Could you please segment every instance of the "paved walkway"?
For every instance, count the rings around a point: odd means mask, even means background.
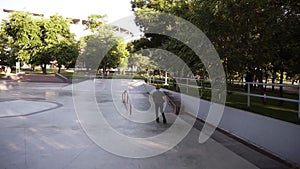
[[[98,134],[105,139],[106,132],[85,121],[75,112],[74,103],[76,96],[85,96],[92,91],[96,97],[89,97],[79,100],[85,104],[90,104],[94,101],[110,126],[118,132],[126,136],[143,138],[157,135],[169,129],[177,118],[168,105],[166,114],[168,121],[167,125],[153,121],[138,123],[132,121],[147,120],[154,114],[149,96],[143,88],[142,82],[123,80],[97,80],[95,81],[84,81],[73,86],[77,91],[72,93],[72,85],[66,84],[16,82],[0,81],[0,105],[1,109],[0,120],[0,169],[11,169],[25,168],[32,169],[48,168],[55,169],[83,169],[90,169],[99,168],[103,169],[124,168],[132,169],[139,168],[153,169],[157,168],[218,169],[238,169],[243,168],[284,169],[290,167],[273,159],[219,131],[218,131],[204,144],[198,144],[199,130],[203,125],[199,120],[184,139],[178,144],[166,152],[153,157],[133,159],[116,155],[104,150],[96,141],[91,139],[91,135]],[[127,146],[143,146],[145,151],[151,151],[156,148],[163,148],[162,144],[151,142],[137,142]],[[130,102],[133,106],[131,116],[129,104],[123,104],[121,96],[125,88],[129,91]],[[97,118],[92,113],[92,107],[85,107],[86,117],[92,120]],[[84,130],[80,124],[88,124],[92,130]],[[116,144],[116,149],[127,149]],[[191,116],[185,115],[183,118],[188,120]],[[121,140],[110,140],[115,143]],[[139,116],[142,112],[146,115]]]

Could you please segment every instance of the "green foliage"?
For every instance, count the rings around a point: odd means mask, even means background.
[[[38,54],[33,57],[34,63],[42,65],[42,69],[46,72],[46,64],[48,64],[52,61],[56,60],[59,68],[63,65],[68,66],[78,55],[78,50],[76,46],[74,35],[70,31],[69,25],[69,21],[58,15],[55,15],[45,19],[45,18],[38,20],[38,21],[42,35],[40,37],[42,42],[42,46],[40,46],[40,50]]]
[[[149,57],[145,56],[144,56],[141,54],[134,53],[129,59],[130,63],[129,61],[130,67],[133,67],[134,66],[141,70],[151,69],[155,69],[156,68],[155,63],[152,62]]]
[[[94,33],[94,32],[98,31],[101,27],[108,26],[105,23],[104,18],[107,16],[103,15],[91,14],[93,15],[88,16],[88,21],[86,25],[86,29],[87,29]]]
[[[10,16],[8,20],[4,20],[1,24],[1,34],[3,34],[7,39],[5,44],[6,50],[10,50],[10,54],[9,57],[13,58],[12,60],[18,59],[24,62],[29,62],[31,56],[36,54],[37,53],[37,49],[41,44],[40,37],[39,39],[40,34],[39,27],[37,23],[35,21],[28,13],[19,12],[15,12],[10,15]]]
[[[1,37],[4,37],[1,43],[1,55],[5,55],[6,60],[17,60],[35,65],[41,65],[44,73],[46,74],[46,65],[55,60],[58,62],[58,66],[64,65],[68,66],[77,56],[78,50],[75,42],[74,35],[70,31],[69,25],[69,21],[61,16],[57,15],[50,16],[50,18],[34,18],[31,14],[22,12],[13,12],[7,20],[3,20],[1,24]],[[5,50],[10,51],[9,55],[5,54]]]
[[[129,53],[126,48],[126,45],[121,38],[115,37],[110,29],[104,28],[100,28],[94,35],[90,35],[87,39],[86,45],[81,45],[85,47],[79,57],[79,61],[87,68],[91,70],[99,70],[97,69],[101,68],[106,71],[106,68],[114,68],[118,67],[121,62],[126,60],[125,59],[129,54]],[[79,67],[79,62],[78,65]]]
[[[60,74],[60,69],[63,64],[66,68],[74,67],[78,55],[79,55],[78,51],[78,47],[74,42],[66,40],[61,40],[59,43],[52,47],[52,52],[51,52],[53,55],[56,62],[57,60],[57,64],[59,68],[58,74],[59,72]]]
[[[233,77],[237,74],[244,74],[249,71],[254,75],[261,79],[262,71],[267,72],[287,71],[290,76],[296,76],[299,72],[299,59],[300,61],[299,50],[299,34],[300,24],[299,26],[300,7],[299,2],[291,0],[278,0],[280,1],[268,0],[263,1],[255,0],[200,0],[166,0],[131,0],[132,8],[136,15],[136,24],[141,27],[141,30],[148,30],[147,25],[157,18],[149,18],[145,12],[160,12],[169,13],[185,19],[191,22],[204,32],[212,42],[217,50],[226,68],[227,77]],[[202,74],[206,71],[196,71],[203,68],[202,64],[196,59],[192,51],[182,44],[171,39],[159,35],[145,34],[146,40],[142,40],[142,45],[137,44],[137,48],[144,48],[156,46],[174,52],[186,62],[195,74]],[[159,29],[169,31],[176,30],[176,22],[170,21],[165,21],[168,27]],[[161,25],[155,25],[155,21],[150,27],[160,28]],[[255,70],[261,70],[261,72]]]
[[[7,49],[9,45],[8,42],[8,37],[1,28],[4,28],[2,27],[1,26],[0,35],[0,65],[7,65],[11,66],[13,64],[8,50]]]

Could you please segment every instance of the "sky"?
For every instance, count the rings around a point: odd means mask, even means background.
[[[81,19],[85,19],[91,14],[97,14],[108,15],[106,20],[110,23],[122,18],[128,16],[132,15],[131,9],[130,0],[0,0],[0,6],[1,10],[3,9],[7,9],[23,11],[31,12],[36,13],[40,13],[44,14],[48,16],[55,14],[59,14],[65,17],[76,18]]]

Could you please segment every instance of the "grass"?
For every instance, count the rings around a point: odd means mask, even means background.
[[[61,73],[60,74],[69,79],[73,79],[74,71],[72,70],[61,70]]]
[[[259,114],[281,120],[297,124],[300,124],[300,120],[298,118],[298,107],[297,103],[287,102],[283,101],[281,104],[279,100],[267,99],[265,105],[262,101],[262,98],[255,97],[251,97],[251,103],[250,107],[247,107],[247,96],[233,93],[227,95],[226,105],[232,107],[240,109]]]
[[[22,69],[21,72],[25,72],[27,74],[43,74],[42,70],[39,68],[35,68],[35,70],[27,69]],[[47,74],[53,74],[57,73],[58,69],[47,69]],[[12,73],[15,73],[15,70],[13,70]]]
[[[0,74],[0,79],[6,76],[5,75],[5,74]]]
[[[72,79],[73,78],[74,70],[62,69],[61,70],[60,74],[64,76],[69,79]],[[26,69],[21,70],[21,72],[25,72],[27,74],[43,74],[42,70],[39,68],[34,69],[36,70]],[[58,69],[47,69],[47,75],[52,74],[54,74],[58,72]],[[15,73],[14,71],[11,73]]]

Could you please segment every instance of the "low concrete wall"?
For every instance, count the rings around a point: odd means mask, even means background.
[[[275,119],[260,115],[237,109],[229,107],[226,107],[223,114],[219,127],[249,142],[265,149],[273,154],[278,156],[284,159],[300,164],[300,126],[290,123]]]
[[[241,110],[229,107],[225,107],[223,115],[218,127],[248,142],[266,150],[275,155],[283,159],[296,163],[300,166],[300,126],[294,124],[271,118],[264,116]],[[182,104],[186,112],[190,112],[195,115],[200,119],[205,120],[209,111],[210,105],[211,103],[205,100],[200,99],[186,95],[182,95]],[[147,90],[150,91],[155,88],[152,86],[146,85]],[[196,110],[194,105],[198,104],[200,101],[200,106],[199,110]],[[180,97],[180,94],[175,92],[171,92],[178,97]]]

